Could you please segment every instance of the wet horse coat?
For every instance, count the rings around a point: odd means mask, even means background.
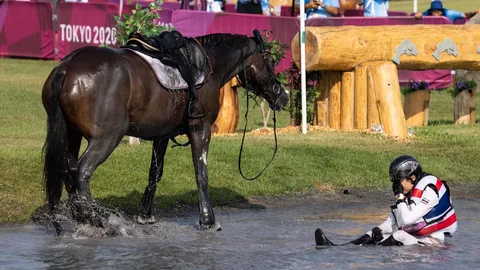
[[[131,51],[105,48],[87,47],[76,50],[61,61],[48,77],[43,87],[42,100],[47,113],[47,134],[44,150],[44,174],[46,194],[50,209],[54,213],[60,199],[64,184],[80,221],[101,225],[101,221],[90,206],[92,199],[89,186],[91,177],[98,166],[107,159],[125,135],[137,137],[153,141],[152,156],[148,182],[142,200],[140,222],[153,222],[152,209],[157,183],[162,177],[165,154],[169,139],[180,134],[187,134],[191,144],[192,156],[198,190],[200,225],[207,228],[216,224],[208,192],[207,156],[211,135],[211,125],[215,122],[219,109],[219,89],[237,74],[244,74],[242,80],[247,81],[253,92],[267,100],[272,109],[279,110],[288,102],[288,97],[275,76],[272,57],[264,50],[263,43],[257,31],[255,37],[226,34],[215,34],[196,38],[205,50],[211,62],[213,72],[202,87],[196,90],[200,102],[205,110],[205,116],[195,119],[185,117],[188,95],[188,91],[171,91],[162,87],[156,79],[152,69],[144,60]],[[82,137],[89,141],[86,150],[78,157]]]

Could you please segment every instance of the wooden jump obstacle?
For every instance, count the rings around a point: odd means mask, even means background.
[[[383,25],[376,26],[306,27],[306,70],[311,71],[322,71],[322,78],[318,85],[320,93],[314,108],[315,112],[313,124],[343,130],[357,129],[362,130],[370,129],[374,125],[382,125],[386,136],[407,137],[407,121],[403,108],[397,69],[417,70],[446,69],[480,70],[480,25]],[[299,32],[292,41],[292,54],[294,62],[300,67]]]
[[[235,76],[234,78],[225,84],[220,90],[220,107],[218,115],[216,120],[212,126],[212,131],[214,134],[235,133],[238,124],[239,116],[239,110],[238,97],[236,88],[240,86],[238,81]]]

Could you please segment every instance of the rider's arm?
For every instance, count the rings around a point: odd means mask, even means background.
[[[398,203],[397,208],[399,213],[399,217],[402,221],[402,224],[406,225],[413,224],[416,222],[431,210],[434,206],[438,204],[439,200],[437,193],[431,186],[427,186],[423,192],[419,204],[410,204],[410,210],[405,202]]]

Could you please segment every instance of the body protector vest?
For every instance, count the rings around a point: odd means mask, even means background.
[[[398,210],[396,206],[391,206],[398,228],[416,236],[427,236],[435,232],[442,232],[450,236],[454,234],[457,228],[457,218],[451,202],[449,189],[445,182],[431,175],[427,175],[419,180],[413,190],[409,202],[409,207],[413,204],[418,205],[422,203],[422,194],[427,187],[431,188],[437,193],[439,200],[438,204],[434,206],[431,210],[420,219],[413,224],[402,224]]]

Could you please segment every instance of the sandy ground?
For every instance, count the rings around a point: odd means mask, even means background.
[[[390,205],[394,200],[392,191],[389,189],[382,190],[342,189],[332,189],[326,188],[323,190],[314,190],[306,192],[298,192],[272,196],[262,196],[250,198],[247,202],[241,202],[233,204],[232,207],[238,208],[275,207],[287,207],[293,205],[298,205],[308,203],[337,202],[339,203],[354,202],[359,202],[372,205]],[[480,184],[449,184],[453,203],[457,199],[480,199]]]

